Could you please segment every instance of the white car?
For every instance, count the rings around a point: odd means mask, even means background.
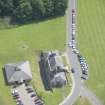
[[[73,49],[73,52],[77,54],[79,54],[79,51],[77,49]]]
[[[69,47],[72,47],[72,43],[70,41],[68,44]]]
[[[72,26],[75,27],[75,23],[73,23]]]
[[[76,49],[76,47],[74,43],[72,46],[73,49]]]
[[[75,30],[74,31],[73,29],[72,34],[75,35]]]

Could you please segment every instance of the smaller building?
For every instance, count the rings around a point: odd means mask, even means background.
[[[29,61],[24,61],[26,62],[12,63],[11,63],[4,65],[4,68],[7,80],[8,84],[19,83],[23,83],[25,81],[29,81],[33,78],[32,77],[30,66]]]
[[[66,68],[63,63],[62,58],[59,52],[60,51],[53,51],[49,52],[43,52],[41,58],[42,61],[44,65],[45,70],[44,68],[47,78],[48,82],[51,88],[54,87],[61,87],[65,85],[66,85],[67,81],[65,73],[66,69]]]

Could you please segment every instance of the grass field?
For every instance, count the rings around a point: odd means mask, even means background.
[[[38,64],[38,56],[40,51],[44,49],[45,50],[53,50],[58,49],[64,51],[64,44],[66,40],[65,34],[66,34],[66,27],[65,17],[61,17],[59,18],[58,18],[35,24],[34,23],[32,24],[26,25],[19,27],[10,29],[0,30],[0,105],[15,105],[15,103],[14,103],[10,92],[10,88],[7,86],[5,84],[3,76],[2,69],[3,65],[7,63],[19,61],[28,60],[31,62],[31,66],[33,74],[33,79],[32,83],[36,89],[39,94],[45,101],[46,105],[58,105],[59,102],[69,93],[70,89],[69,85],[64,88],[60,89],[54,89],[54,91],[53,93],[45,91],[41,80]]]
[[[72,105],[91,105],[89,101],[90,100],[88,100],[84,97],[79,97],[75,103]]]
[[[89,88],[93,90],[94,93],[103,101],[104,105],[105,105],[105,1],[103,0],[79,0],[78,3],[78,45],[81,52],[87,59],[87,61],[89,65],[89,79],[86,83],[86,84]]]

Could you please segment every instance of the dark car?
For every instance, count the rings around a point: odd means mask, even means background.
[[[72,67],[71,72],[74,73],[75,73],[75,71]]]
[[[82,71],[83,74],[88,75],[87,71],[83,70],[85,71]]]
[[[35,98],[34,101],[35,102],[39,100],[39,98]]]
[[[41,100],[37,100],[39,101],[35,102],[35,104],[39,104],[42,103]]]
[[[27,90],[28,94],[29,93],[35,92],[32,90]]]
[[[81,78],[85,80],[86,80],[86,78],[82,76]]]
[[[76,10],[72,9],[72,13],[75,13],[75,11]]]
[[[43,103],[39,103],[36,105],[45,105]]]
[[[88,76],[86,75],[82,75],[82,77],[81,78],[85,80],[89,79],[88,78]]]
[[[15,99],[20,98],[19,94],[18,93],[14,93],[14,95],[13,95]]]
[[[35,94],[31,94],[31,97],[35,97],[37,95]]]

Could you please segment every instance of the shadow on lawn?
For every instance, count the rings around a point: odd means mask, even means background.
[[[7,80],[6,73],[4,68],[2,68],[2,71],[4,78],[5,85],[9,85],[8,86],[10,85]]]
[[[48,81],[46,71],[44,66],[44,62],[40,60],[39,62],[40,72],[41,77],[45,90],[51,90],[51,88]]]

